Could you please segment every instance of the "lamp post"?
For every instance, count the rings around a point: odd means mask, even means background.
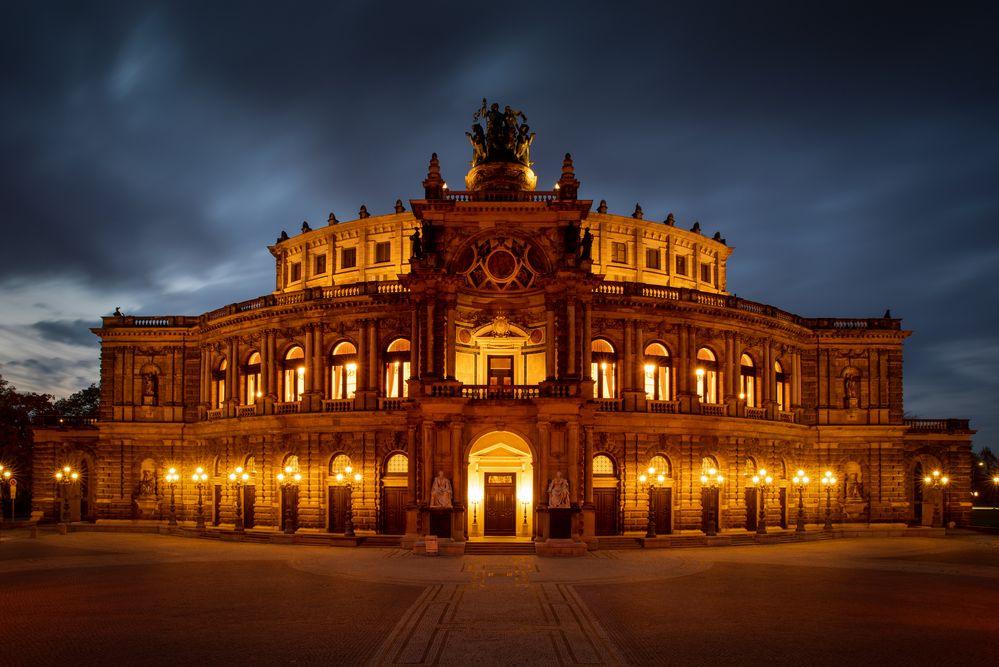
[[[833,528],[831,517],[831,494],[837,483],[837,479],[834,475],[832,471],[826,470],[820,481],[826,491],[827,503],[825,515],[825,519],[824,530],[829,531]]]
[[[522,490],[518,492],[518,499],[523,508],[523,521],[521,531],[523,536],[528,536],[527,510],[529,502],[529,497],[525,491]]]
[[[8,489],[8,495],[10,503],[10,516],[12,523],[15,519],[15,511],[14,507],[16,492],[17,482],[11,470],[0,463],[0,482],[4,483]],[[0,502],[0,522],[3,522],[2,505]],[[0,494],[0,500],[2,500],[2,494]]]
[[[945,494],[947,485],[949,484],[949,478],[938,470],[933,470],[931,474],[923,478],[924,488],[928,487],[934,490],[934,496],[932,526],[938,528],[943,527],[945,518],[943,515],[946,510],[943,494]],[[938,498],[940,500],[941,508],[941,517],[939,521],[937,519],[936,507]]]
[[[245,533],[244,529],[241,503],[242,489],[243,485],[249,480],[249,474],[241,467],[236,467],[234,471],[229,473],[228,478],[230,485],[234,490],[234,508],[235,512],[234,523],[234,532],[239,533]]]
[[[337,473],[336,478],[337,482],[344,484],[347,492],[347,499],[345,517],[345,529],[344,533],[345,537],[355,537],[353,521],[352,501],[354,483],[360,484],[363,476],[359,473],[354,473],[352,478],[352,467],[348,465],[344,469],[344,473]]]
[[[168,520],[168,526],[177,526],[175,495],[175,484],[180,480],[180,475],[174,467],[170,467],[165,476],[165,480],[169,487],[170,491],[170,502]]]
[[[196,529],[201,530],[205,529],[205,523],[203,501],[203,489],[207,486],[208,474],[204,471],[203,467],[199,466],[192,475],[192,481],[196,486],[198,493],[198,499],[196,519]]]
[[[79,473],[71,468],[68,464],[56,472],[54,476],[61,489],[62,499],[60,517],[60,522],[64,523],[68,523],[69,509],[69,489],[72,484],[78,481],[79,477]]]
[[[769,489],[773,482],[773,478],[768,474],[766,470],[761,468],[758,473],[751,479],[756,486],[759,500],[759,518],[756,532],[759,534],[767,534],[766,515],[766,496]]]
[[[709,513],[707,531],[705,531],[707,536],[713,536],[717,535],[718,513],[717,490],[724,480],[724,477],[714,468],[709,468],[706,474],[701,474],[701,480],[702,488],[708,489],[709,509]]]
[[[470,493],[470,502],[473,508],[473,520],[471,526],[471,535],[478,536],[479,532],[477,521],[477,508],[482,498],[482,491],[478,488],[474,488]]]
[[[283,514],[284,512],[284,531],[287,535],[295,533],[297,529],[296,512],[298,484],[300,483],[302,477],[300,473],[294,471],[293,466],[286,466],[283,472],[278,473],[277,478],[278,482],[282,488],[284,503]]]
[[[657,518],[656,497],[655,499],[656,481],[661,488],[666,478],[663,473],[656,474],[656,469],[653,465],[648,468],[648,475],[643,474],[639,476],[639,483],[643,485],[648,483],[648,521],[646,538],[653,538],[657,537],[656,526]]]
[[[796,529],[796,533],[802,533],[806,531],[806,520],[803,499],[803,493],[810,480],[803,470],[799,469],[796,474],[792,479],[792,483],[798,492],[798,509]]]

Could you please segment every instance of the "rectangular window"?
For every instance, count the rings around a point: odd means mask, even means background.
[[[710,264],[701,264],[701,281],[706,283],[713,284],[713,266]]]
[[[611,261],[615,263],[627,264],[627,245],[622,242],[611,242],[611,255],[612,253]]]
[[[315,257],[314,275],[321,275],[326,273],[326,254],[322,254]]]
[[[661,268],[660,261],[661,254],[658,248],[648,248],[646,251],[646,268],[658,270]]]
[[[356,248],[343,248],[341,252],[341,269],[348,269],[356,267]]]
[[[290,275],[291,273],[290,281],[293,282],[299,281],[301,278],[301,262],[295,262],[291,264]]]
[[[687,265],[686,256],[681,255],[677,255],[675,259],[675,270],[676,274],[686,276],[687,274]]]
[[[375,263],[386,263],[391,261],[391,243],[387,241],[385,242],[379,242],[375,244]]]

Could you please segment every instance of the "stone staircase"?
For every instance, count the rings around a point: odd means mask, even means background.
[[[378,534],[366,536],[360,541],[358,546],[363,547],[390,548],[401,548],[401,536],[395,535],[386,535]]]
[[[465,543],[465,555],[515,555],[532,556],[536,554],[535,546],[533,542],[498,542],[478,541],[472,542],[470,541]]]
[[[598,539],[599,549],[621,550],[626,549],[638,549],[642,548],[642,544],[640,540],[634,537],[616,536],[600,536]]]

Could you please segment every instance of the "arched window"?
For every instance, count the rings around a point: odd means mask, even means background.
[[[282,398],[284,402],[295,402],[301,400],[305,385],[305,375],[304,352],[300,346],[294,346],[286,352],[282,365],[282,375],[283,383]]]
[[[600,454],[593,457],[593,474],[596,475],[613,476],[615,472],[613,459],[606,455]]]
[[[243,368],[243,405],[254,405],[262,395],[262,388],[260,383],[261,371],[261,355],[257,352],[253,352],[248,359],[246,364]]]
[[[350,457],[345,454],[339,454],[331,459],[329,472],[330,476],[336,477],[337,475],[348,476],[352,471],[351,461]]]
[[[701,475],[712,475],[711,470],[713,470],[717,473],[719,466],[717,459],[712,456],[702,457],[702,466]]]
[[[300,472],[299,459],[297,455],[290,454],[285,457],[282,466],[282,471],[286,473],[295,473]]]
[[[212,374],[211,395],[210,405],[215,409],[221,409],[225,400],[226,382],[227,360],[223,357]]]
[[[708,403],[718,403],[718,366],[715,354],[709,348],[703,347],[698,350],[695,369],[696,381],[696,392],[701,402]]]
[[[329,395],[331,399],[346,399],[353,398],[356,392],[357,370],[357,349],[351,342],[343,341],[334,346],[330,356],[330,390]]]
[[[408,473],[408,457],[404,454],[398,453],[391,456],[387,461],[385,471],[387,475],[399,475]]]
[[[650,400],[668,400],[672,399],[671,382],[671,368],[672,362],[667,348],[660,343],[652,343],[646,346],[644,353],[644,379],[646,398]]]
[[[757,407],[756,378],[756,368],[753,359],[747,354],[741,355],[740,370],[740,398],[744,400],[747,407]]]
[[[609,341],[602,339],[594,339],[591,344],[592,356],[592,363],[591,374],[595,381],[594,394],[596,398],[613,398],[617,395],[615,385],[617,356],[614,348]]]
[[[776,386],[776,400],[777,406],[780,411],[786,411],[790,410],[789,382],[782,365],[779,361],[775,361],[774,366]]]
[[[654,470],[653,475],[657,476],[661,474],[665,478],[669,478],[672,476],[672,472],[670,464],[667,458],[661,455],[657,455],[650,458],[649,468]]]
[[[391,341],[386,351],[384,359],[385,367],[385,396],[389,398],[400,398],[408,396],[408,388],[407,381],[411,374],[410,359],[410,343],[408,339],[401,338]]]

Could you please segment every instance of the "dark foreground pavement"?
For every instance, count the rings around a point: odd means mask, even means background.
[[[584,558],[489,557],[427,558],[392,549],[352,549],[224,543],[160,536],[84,533],[45,535],[36,540],[6,533],[0,547],[0,665],[369,664],[390,665],[757,664],[987,665],[999,661],[999,537],[976,535],[942,538],[872,538],[754,547],[594,553]]]

